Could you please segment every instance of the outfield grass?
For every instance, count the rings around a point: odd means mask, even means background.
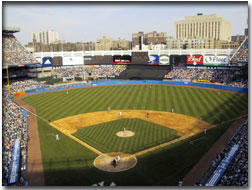
[[[177,182],[182,179],[224,132],[229,127],[232,122],[222,125],[208,131],[207,138],[192,145],[189,142],[202,136],[202,133],[195,136],[158,150],[137,157],[138,161],[136,167],[124,172],[116,173],[111,173],[100,171],[93,166],[93,162],[97,155],[66,136],[60,133],[52,127],[46,122],[38,118],[38,123],[46,185],[91,185],[105,180],[105,185],[109,185],[112,181],[119,185],[177,185]],[[23,99],[26,102],[35,107],[39,116],[52,121],[69,116],[84,113],[107,110],[108,105],[113,110],[129,110],[131,109],[144,110],[171,111],[174,107],[176,113],[184,114],[190,116],[201,118],[209,122],[217,124],[238,117],[243,111],[248,110],[248,97],[238,94],[223,92],[220,95],[215,91],[196,88],[189,88],[173,86],[153,85],[150,89],[148,85],[127,85],[123,86],[113,86],[88,88],[69,90],[69,95],[66,95],[66,91],[61,91],[30,96]],[[55,136],[51,135],[56,133],[60,134],[60,142],[55,142]]]
[[[73,134],[74,136],[87,143],[104,153],[114,152],[135,153],[162,143],[170,141],[179,137],[176,130],[171,129],[146,121],[139,119],[119,119],[119,120],[108,122],[79,129],[76,133]],[[126,128],[126,130],[132,131],[136,134],[134,136],[126,138],[118,137],[116,133],[124,130],[122,129]]]

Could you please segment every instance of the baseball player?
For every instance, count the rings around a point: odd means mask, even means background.
[[[116,159],[119,164],[120,160],[120,156],[118,156],[120,155],[116,156]]]
[[[119,112],[119,116],[121,117],[122,116],[122,112]]]
[[[146,116],[148,119],[149,117],[149,113],[147,111]]]
[[[206,135],[207,131],[206,127],[204,130],[204,134]]]
[[[172,114],[174,112],[174,108],[172,108]]]
[[[58,142],[59,138],[59,135],[57,133],[56,135],[56,139]]]
[[[110,107],[108,107],[108,111],[111,111]]]
[[[124,135],[126,135],[126,128],[124,128]]]

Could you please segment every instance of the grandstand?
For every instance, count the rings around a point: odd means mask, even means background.
[[[248,62],[248,36],[246,36],[246,37],[239,47],[231,57],[230,62],[232,64],[247,64]]]
[[[215,160],[213,160],[211,165],[205,173],[201,178],[195,185],[198,186],[248,186],[248,121],[244,122],[229,141],[226,146],[224,150],[217,155]]]

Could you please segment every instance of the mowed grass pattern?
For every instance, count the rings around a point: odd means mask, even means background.
[[[76,133],[73,134],[74,136],[87,143],[104,153],[113,152],[135,153],[137,152],[154,146],[174,139],[179,137],[176,130],[171,129],[146,121],[139,119],[119,119],[119,120],[108,122],[79,129]],[[123,138],[116,135],[117,132],[125,130],[124,129],[135,132],[135,135],[131,137]]]
[[[222,92],[218,95],[217,91],[194,88],[189,88],[172,86],[152,85],[152,89],[147,85],[127,85],[123,86],[111,86],[87,88],[68,90],[69,94],[67,96],[66,91],[61,91],[35,95],[23,99],[23,100],[36,108],[38,115],[46,119],[51,121],[78,114],[106,110],[110,106],[112,110],[129,110],[133,109],[138,110],[145,110],[170,111],[175,107],[175,113],[177,113],[200,118],[212,123],[217,123],[235,118],[240,115],[241,111],[248,108],[248,100],[247,96],[232,93]]]
[[[110,185],[112,181],[118,185],[144,186],[153,185],[176,185],[192,168],[213,145],[216,141],[228,128],[233,122],[220,125],[208,131],[206,136],[202,133],[174,144],[162,148],[137,157],[138,161],[136,166],[130,170],[124,172],[114,173],[103,172],[97,169],[93,166],[93,162],[97,155],[88,149],[58,131],[43,120],[38,117],[38,123],[43,162],[45,181],[46,185],[52,186],[54,185],[61,186],[65,185],[70,186],[74,185],[89,186],[105,180],[105,185]],[[51,121],[78,114],[99,111],[105,111],[109,105],[114,110],[127,110],[125,109],[171,111],[175,107],[175,112],[195,117],[202,118],[207,121],[215,124],[236,118],[248,109],[248,96],[244,95],[226,92],[222,92],[219,96],[217,91],[195,88],[176,86],[154,85],[150,89],[149,85],[125,85],[123,86],[112,86],[85,88],[69,90],[69,95],[64,91],[53,92],[34,95],[24,98],[23,100],[36,108],[37,113],[39,116]],[[208,137],[203,140],[198,140],[194,145],[189,142],[204,137]],[[55,134],[59,132],[60,141],[55,141]]]

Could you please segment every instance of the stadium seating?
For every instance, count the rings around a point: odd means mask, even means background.
[[[3,120],[2,130],[3,136],[2,152],[3,158],[3,173],[2,177],[3,185],[8,185],[8,180],[11,164],[11,160],[13,148],[13,144],[16,138],[21,138],[21,167],[20,165],[21,175],[18,179],[19,179],[18,185],[23,185],[27,180],[25,173],[27,172],[27,168],[25,167],[27,159],[27,146],[28,138],[26,126],[27,124],[27,119],[24,115],[24,109],[22,108],[14,102],[12,100],[8,95],[7,83],[4,83],[3,86],[3,114],[2,112]],[[25,90],[28,90],[38,88],[45,85],[32,80],[11,80],[10,89],[12,94]]]
[[[180,79],[199,80],[206,80],[223,81],[223,83],[217,83],[219,84],[233,86],[239,87],[246,88],[248,87],[247,82],[248,84],[248,72],[246,69],[234,70],[211,70],[201,69],[203,70],[195,69],[174,69],[163,77],[165,78],[163,79],[175,80]]]
[[[208,180],[223,160],[227,154],[234,145],[239,145],[239,148],[237,152],[225,171],[216,185],[219,186],[248,186],[248,124],[247,122],[241,125],[241,126],[236,133],[230,140],[224,150],[218,154],[215,160],[213,160],[211,165],[208,169],[206,173],[202,176],[200,181],[195,184],[195,186],[201,186],[205,185]]]
[[[3,45],[2,43],[3,51],[3,55],[4,55],[3,59],[6,60],[9,66],[14,65],[20,65],[36,63],[38,62],[34,57],[30,55],[30,54],[23,46],[15,37],[13,34],[3,34]],[[3,67],[5,67],[5,61],[3,61]]]
[[[58,78],[67,77],[81,77],[85,75],[86,76],[97,76],[98,78],[103,77],[114,76],[118,76],[119,74],[120,73],[126,69],[125,67],[109,66],[104,66],[102,65],[98,67],[79,66],[71,67],[55,67],[52,69],[52,73],[53,75],[57,75]]]
[[[234,63],[241,62],[248,62],[248,37],[237,52],[232,58],[230,61]]]

